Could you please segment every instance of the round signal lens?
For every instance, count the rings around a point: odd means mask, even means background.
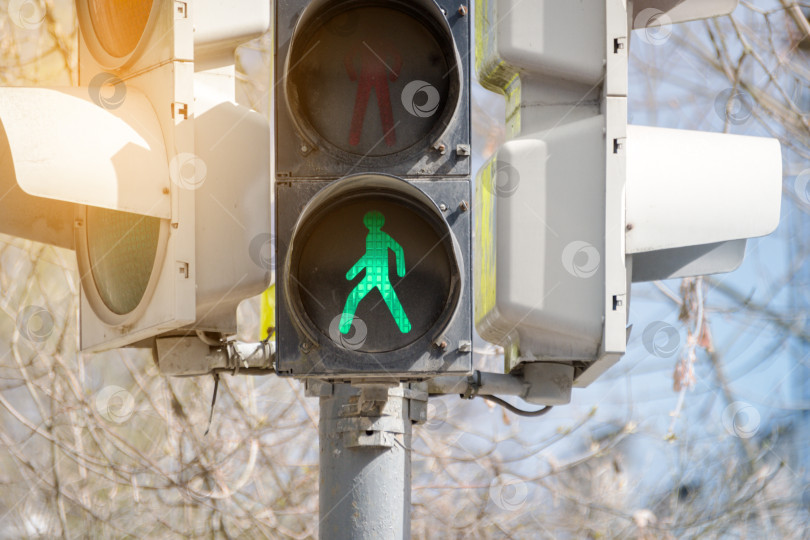
[[[151,0],[77,0],[76,5],[81,37],[90,52],[98,63],[105,69],[115,70],[129,65],[136,60],[149,42],[145,37],[151,32],[162,4]]]
[[[117,57],[124,57],[133,52],[145,30],[153,4],[151,0],[108,1],[102,0],[88,0],[89,13],[95,33],[102,47],[111,55]]]
[[[306,136],[334,154],[356,161],[359,156],[372,159],[424,151],[447,126],[455,110],[460,90],[460,72],[451,35],[427,15],[403,3],[367,2],[357,7],[339,5],[327,9],[308,24],[297,30],[288,57],[287,92],[292,114],[298,127]]]
[[[88,206],[86,216],[87,250],[93,285],[105,306],[115,315],[126,315],[135,310],[140,304],[146,292],[152,276],[159,245],[161,220],[158,218]]]
[[[289,254],[286,286],[294,318],[305,333],[320,333],[319,341],[360,352],[379,353],[401,350],[418,343],[430,342],[445,328],[458,305],[460,292],[460,268],[455,244],[447,222],[402,180],[382,175],[364,175],[338,180],[311,201],[296,228],[294,241]]]

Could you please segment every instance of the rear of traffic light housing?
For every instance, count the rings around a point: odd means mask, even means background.
[[[702,18],[731,12],[736,1],[687,2],[600,0],[586,2],[493,0],[476,3],[476,64],[481,84],[507,98],[507,141],[477,175],[476,196],[475,323],[483,338],[505,346],[507,370],[519,370],[529,363],[546,362],[573,366],[572,384],[585,387],[619,359],[625,350],[630,281],[643,281],[731,271],[741,263],[747,238],[769,234],[778,225],[781,187],[781,160],[778,140],[656,128],[627,125],[627,68],[630,24],[657,24]],[[643,16],[643,9],[654,9],[656,16]]]
[[[148,2],[135,5],[78,0],[80,88],[0,88],[0,157],[3,191],[8,193],[0,220],[2,232],[76,250],[81,285],[81,349],[93,351],[128,345],[168,332],[207,331],[235,333],[235,309],[239,301],[262,291],[270,281],[270,267],[249,251],[253,240],[270,236],[269,124],[262,116],[234,103],[233,51],[237,43],[264,32],[269,25],[269,12],[260,0],[243,0],[238,9],[219,7],[214,2]]]
[[[277,371],[283,375],[326,378],[420,378],[438,373],[467,373],[471,368],[471,182],[470,178],[469,71],[465,59],[469,52],[469,16],[449,1],[321,1],[287,0],[276,3],[276,94]]]

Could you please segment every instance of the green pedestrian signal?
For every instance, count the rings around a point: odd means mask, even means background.
[[[327,184],[313,181],[307,185],[309,194],[292,184],[278,184],[278,194],[294,203],[280,208],[278,229],[291,231],[289,243],[279,241],[283,256],[282,302],[276,305],[279,312],[277,335],[283,351],[279,372],[306,376],[365,373],[376,373],[387,377],[470,369],[471,315],[468,285],[470,218],[469,206],[460,203],[469,197],[468,183],[455,180],[408,181],[388,175],[359,173]]]
[[[350,332],[356,310],[360,302],[375,288],[379,291],[394,319],[401,333],[408,333],[411,329],[411,324],[389,278],[388,250],[394,251],[396,259],[396,273],[401,278],[405,276],[405,260],[403,248],[389,235],[381,229],[385,221],[384,215],[375,209],[364,214],[363,222],[369,232],[366,238],[366,252],[352,267],[346,274],[346,279],[352,281],[365,269],[365,275],[350,293],[343,311],[340,324],[340,332],[345,335]]]

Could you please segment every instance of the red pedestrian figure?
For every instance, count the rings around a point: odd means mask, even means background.
[[[390,147],[396,143],[392,108],[389,91],[388,80],[394,82],[398,78],[402,63],[402,58],[390,43],[381,38],[369,38],[358,42],[349,51],[344,61],[350,80],[358,82],[357,92],[349,139],[350,145],[355,146],[360,142],[365,115],[372,88],[376,93],[384,137],[386,145]],[[360,63],[359,77],[355,65],[358,59]]]

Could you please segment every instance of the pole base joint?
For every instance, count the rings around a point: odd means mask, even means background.
[[[349,397],[348,401],[340,408],[339,417],[335,422],[334,430],[342,437],[344,447],[368,447],[389,448],[402,443],[403,434],[410,432],[409,424],[426,422],[427,416],[427,403],[428,395],[423,383],[397,384],[364,383],[355,385],[361,392]]]

